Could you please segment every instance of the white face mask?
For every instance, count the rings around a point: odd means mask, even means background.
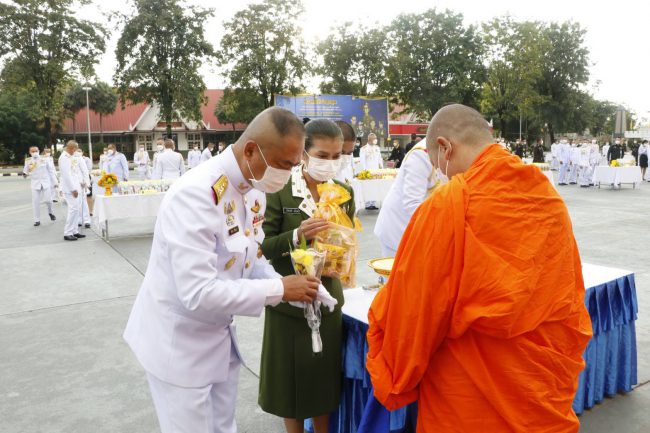
[[[286,184],[291,176],[291,171],[274,168],[268,164],[258,144],[256,144],[264,162],[267,166],[262,179],[258,180],[253,177],[250,180],[254,188],[262,192],[269,193],[274,193],[280,191]],[[246,162],[252,177],[252,170],[247,159]]]
[[[141,147],[139,148],[140,152],[144,152],[145,149],[143,148],[145,147]]]
[[[341,155],[340,159],[341,163],[340,171],[352,165],[353,161],[353,155]]]
[[[195,147],[193,148],[195,152],[196,151],[198,150],[198,147]]]
[[[39,156],[39,152],[32,152],[31,155],[34,158],[38,158]]]
[[[325,182],[335,177],[341,167],[341,159],[333,160],[328,160],[315,157],[306,153],[309,159],[306,165],[305,171],[315,180],[321,182]]]
[[[77,157],[82,157],[82,153],[77,151],[74,155]]]
[[[444,174],[440,168],[440,153],[441,151],[440,146],[438,149],[437,164],[435,172],[436,178],[439,180],[440,184],[445,184],[449,182],[449,179],[447,175],[448,169],[449,160],[447,160],[445,172]],[[450,145],[450,151],[451,149],[451,143]]]
[[[115,152],[113,151],[115,150],[108,150],[107,154],[110,156],[113,156]]]
[[[163,146],[162,145],[158,145],[157,148],[158,151],[162,151],[163,150]]]

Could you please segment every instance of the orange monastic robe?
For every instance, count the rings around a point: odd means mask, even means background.
[[[489,145],[464,174],[454,176],[448,184],[438,189],[416,212],[404,234],[388,284],[377,295],[369,313],[367,368],[371,376],[376,398],[391,410],[418,400],[418,432],[559,433],[579,431],[579,422],[571,407],[577,385],[578,376],[584,365],[582,354],[591,336],[591,322],[583,301],[585,291],[579,255],[566,205],[537,167],[525,165],[498,145]]]

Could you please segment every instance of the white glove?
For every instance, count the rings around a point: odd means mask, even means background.
[[[338,302],[335,298],[332,297],[322,284],[321,284],[318,291],[317,295],[317,299],[333,313],[334,309]],[[306,305],[301,301],[294,301],[289,304],[298,308],[304,309]]]

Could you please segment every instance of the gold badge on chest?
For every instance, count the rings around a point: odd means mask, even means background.
[[[232,257],[225,265],[224,270],[227,271],[234,265],[236,261],[236,257]]]
[[[224,174],[212,185],[213,197],[214,195],[215,204],[218,205],[224,195],[229,183],[228,179]]]
[[[236,204],[234,200],[232,200],[229,202],[224,203],[224,213],[228,215],[233,213],[236,209]]]
[[[252,205],[251,210],[253,213],[257,213],[260,211],[261,207],[259,200],[256,199],[253,206]]]

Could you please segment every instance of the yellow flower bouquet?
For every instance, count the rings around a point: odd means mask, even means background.
[[[325,183],[317,186],[320,197],[314,217],[325,219],[329,223],[327,229],[316,236],[313,246],[315,250],[326,253],[323,275],[340,279],[343,287],[355,287],[356,260],[358,252],[358,243],[355,228],[355,224],[344,211],[341,206],[352,198],[350,194],[343,186],[333,183]]]
[[[112,195],[112,190],[110,189],[118,183],[118,179],[116,175],[111,173],[104,173],[98,181],[98,186],[105,188],[105,195],[108,196]]]
[[[612,160],[610,166],[613,167],[618,167],[619,165],[619,164],[618,160]]]
[[[290,255],[294,269],[297,275],[313,276],[319,279],[322,272],[326,254],[307,247],[304,236],[299,247],[291,251]],[[312,348],[314,356],[321,356],[323,349],[323,345],[319,330],[322,316],[321,309],[321,301],[317,299],[312,302],[305,303],[303,313],[312,332]]]

